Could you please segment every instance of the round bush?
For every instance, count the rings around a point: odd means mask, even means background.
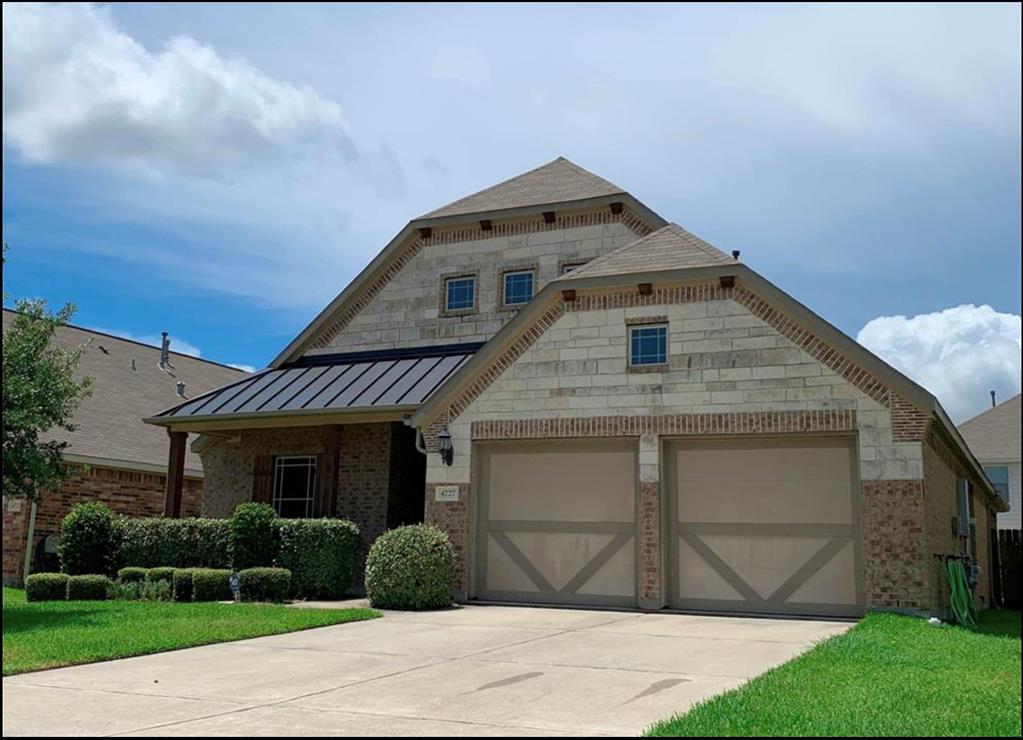
[[[172,596],[174,601],[179,602],[190,602],[193,598],[193,577],[196,569],[186,568],[179,568],[174,570],[172,581]]]
[[[148,569],[139,567],[125,567],[118,570],[117,579],[121,584],[136,583],[144,582],[147,579]]]
[[[169,586],[172,582],[174,573],[176,569],[173,567],[155,567],[149,569],[146,575],[146,581],[150,583],[161,582],[166,582]]]
[[[67,587],[69,575],[61,573],[40,573],[29,575],[25,582],[26,600],[30,602],[47,601],[61,601],[67,599]]]
[[[88,574],[98,574],[107,575],[114,572],[118,547],[117,535],[111,510],[104,504],[97,502],[91,502],[76,505],[64,519],[61,526],[61,533],[58,551],[62,571],[71,575]]]
[[[322,518],[318,519],[280,519],[277,524],[277,537],[278,547],[275,566],[291,570],[291,594],[296,597],[318,599],[338,599],[343,597],[353,583],[360,546],[359,530],[355,524],[346,520]]]
[[[273,565],[276,549],[275,535],[277,515],[274,509],[269,505],[260,503],[243,503],[238,506],[230,520],[230,551],[232,567],[236,570],[258,567],[268,567]]]
[[[222,569],[194,569],[192,576],[192,600],[198,602],[221,601],[233,600],[233,594],[230,588],[230,570]]]
[[[394,529],[382,535],[374,542],[367,557],[365,579],[366,592],[372,607],[401,610],[423,610],[444,608],[451,605],[454,580],[454,560],[452,546],[446,534],[437,528],[426,525],[412,525]]]
[[[241,600],[246,601],[273,602],[282,602],[288,597],[291,587],[292,574],[289,570],[281,568],[270,568],[258,567],[239,571],[239,587]]]
[[[67,584],[67,600],[106,600],[110,597],[112,590],[112,581],[106,575],[88,574],[86,575],[74,575],[69,578]]]

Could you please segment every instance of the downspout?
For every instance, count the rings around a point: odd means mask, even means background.
[[[33,549],[34,533],[37,511],[37,503],[33,498],[30,509],[24,560],[23,567],[23,577],[22,584],[24,584],[30,574],[31,558]]]

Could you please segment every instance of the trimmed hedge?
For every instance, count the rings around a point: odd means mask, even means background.
[[[29,575],[25,581],[26,600],[30,602],[49,601],[59,601],[67,599],[67,585],[70,577],[63,573],[39,573]]]
[[[192,574],[192,595],[193,601],[200,602],[233,600],[233,594],[230,588],[230,577],[231,571],[226,569],[207,569],[195,569]]]
[[[91,574],[71,575],[67,582],[67,600],[107,600],[111,594],[113,582],[106,575]]]
[[[276,553],[277,514],[273,507],[262,503],[244,503],[237,506],[230,520],[230,561],[234,569],[239,571],[247,568],[272,566]]]
[[[72,575],[87,574],[99,574],[106,575],[114,573],[118,546],[113,514],[107,505],[97,502],[77,504],[63,520],[61,526],[61,534],[58,550],[62,572]]]
[[[398,528],[384,533],[372,545],[366,561],[365,587],[371,606],[385,609],[408,610],[440,609],[451,605],[454,580],[454,559],[452,546],[446,534],[435,527],[427,525],[412,525]]]
[[[291,588],[292,573],[285,568],[256,567],[239,571],[239,588],[241,600],[246,601],[273,602],[283,602],[289,595]]]
[[[223,568],[229,564],[230,520],[197,518],[175,519],[170,518],[120,517],[115,522],[118,538],[118,562],[124,566],[159,567],[166,566],[186,568],[190,567]]]
[[[117,579],[122,584],[145,582],[149,569],[140,567],[124,567],[118,570]]]
[[[176,568],[162,566],[158,567],[150,568],[146,575],[146,581],[150,583],[163,582],[172,583],[174,574]]]
[[[193,577],[196,569],[186,568],[178,568],[173,571],[172,584],[172,597],[175,602],[190,602],[193,598]]]
[[[341,599],[353,583],[361,542],[358,528],[353,522],[337,519],[278,519],[277,524],[277,554],[274,565],[291,571],[291,596],[314,599]]]

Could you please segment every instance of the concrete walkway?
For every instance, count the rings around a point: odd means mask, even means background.
[[[476,606],[431,613],[391,613],[377,620],[11,677],[3,680],[3,735],[341,735],[611,735],[639,734],[651,723],[734,686],[801,653],[815,642],[847,630],[847,623],[486,606]]]

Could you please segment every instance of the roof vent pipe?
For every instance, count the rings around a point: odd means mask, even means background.
[[[169,364],[169,352],[170,342],[168,332],[163,331],[162,336],[161,353],[159,363],[160,367],[163,368]]]
[[[184,398],[185,396],[185,382],[180,381],[176,383],[176,391],[178,396]]]
[[[732,250],[731,254],[734,260],[739,260],[740,254],[741,254],[740,250]]]
[[[991,403],[992,407],[996,407],[996,391],[994,390],[990,390]]]

